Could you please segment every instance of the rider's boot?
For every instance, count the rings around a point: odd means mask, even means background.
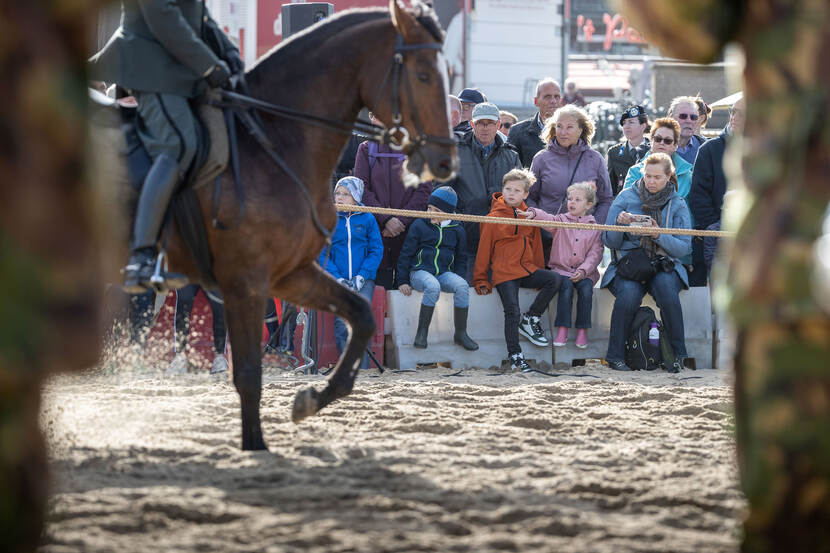
[[[187,277],[181,274],[165,272],[162,266],[159,275],[161,280],[150,282],[156,271],[157,259],[156,243],[171,198],[179,183],[179,170],[177,162],[167,154],[161,154],[154,162],[145,179],[138,201],[133,233],[133,242],[129,259],[125,268],[124,290],[131,294],[143,293],[147,288],[163,291],[184,286],[187,282]]]

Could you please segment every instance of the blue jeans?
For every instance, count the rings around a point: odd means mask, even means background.
[[[460,308],[467,308],[469,305],[469,286],[466,280],[461,276],[453,272],[448,272],[442,273],[436,276],[424,270],[412,271],[410,277],[411,288],[423,292],[422,304],[426,306],[435,306],[438,300],[441,291],[452,293],[454,294],[454,306]]]
[[[608,287],[615,299],[611,317],[609,342],[606,361],[624,361],[625,341],[635,314],[647,290],[659,307],[661,320],[667,331],[670,343],[676,356],[687,357],[682,309],[679,299],[679,293],[683,288],[683,283],[675,271],[668,272],[659,271],[646,286],[634,281],[615,275]]]
[[[576,290],[577,296],[577,309],[576,324],[575,328],[582,329],[586,329],[591,327],[591,319],[593,288],[594,284],[590,278],[584,278],[576,283],[572,282],[569,278],[563,277],[558,297],[557,311],[554,326],[571,328],[572,324],[572,311],[574,290]]]
[[[348,330],[345,321],[339,317],[335,317],[334,326],[335,343],[339,355],[341,355],[345,349],[348,336]],[[365,280],[363,288],[358,293],[369,301],[371,306],[375,285],[374,280]],[[368,366],[369,360],[368,354],[365,354],[360,368],[365,370]]]

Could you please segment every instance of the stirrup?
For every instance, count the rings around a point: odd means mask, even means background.
[[[171,290],[181,288],[189,283],[186,275],[168,273],[168,267],[166,250],[161,249],[156,257],[155,269],[149,280],[151,286],[156,292],[165,294]],[[164,276],[162,273],[162,262],[164,265]]]

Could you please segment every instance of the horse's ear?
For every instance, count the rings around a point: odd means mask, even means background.
[[[393,25],[402,36],[405,41],[414,40],[415,38],[417,23],[413,16],[405,10],[405,8],[399,4],[397,0],[390,0],[389,9],[391,16]]]

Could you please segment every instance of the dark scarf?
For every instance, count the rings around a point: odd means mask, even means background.
[[[645,188],[644,179],[641,178],[636,185],[644,213],[652,218],[661,227],[665,226],[662,217],[662,210],[670,200],[674,190],[670,182],[659,192],[652,194]],[[640,240],[641,246],[652,258],[656,255],[658,245],[652,236],[642,235]]]

